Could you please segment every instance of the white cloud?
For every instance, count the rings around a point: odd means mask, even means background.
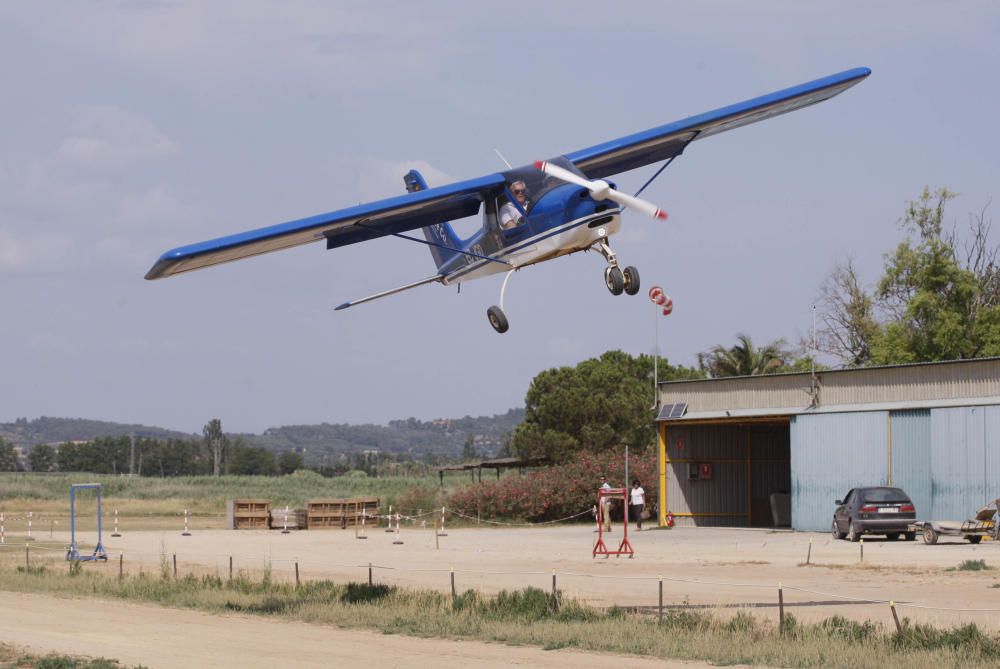
[[[19,235],[7,230],[0,229],[0,272],[15,272],[29,270],[53,268],[60,265],[68,255],[73,245],[72,241],[68,236],[55,234],[45,235]]]
[[[189,211],[172,195],[167,185],[159,184],[140,193],[127,193],[121,199],[118,211],[117,220],[121,224],[134,227],[157,223],[172,223],[189,217]]]
[[[178,146],[150,121],[127,110],[111,106],[89,106],[78,108],[74,114],[72,135],[64,140],[56,151],[54,158],[57,163],[100,168],[122,168],[139,161],[164,157],[178,152]]]

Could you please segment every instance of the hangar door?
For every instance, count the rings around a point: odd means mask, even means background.
[[[888,485],[888,414],[884,411],[795,415],[791,420],[792,528],[801,531],[824,531],[830,528],[836,500],[841,499],[850,489],[860,486]]]
[[[789,428],[787,418],[763,422],[743,423],[734,422],[690,425],[671,421],[660,423],[664,458],[665,498],[662,513],[671,513],[679,526],[705,526],[772,527],[776,525],[771,503],[772,494],[783,496],[785,508],[791,487],[789,456]]]

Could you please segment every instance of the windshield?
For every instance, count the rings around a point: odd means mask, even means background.
[[[876,488],[874,489],[866,490],[864,494],[864,498],[866,502],[882,503],[904,503],[910,501],[905,493],[901,489],[895,488]]]
[[[556,178],[547,176],[540,170],[532,166],[526,166],[503,173],[506,180],[506,188],[512,192],[516,183],[516,190],[525,189],[526,203],[521,205],[529,214],[535,203],[539,201],[544,194],[556,187],[566,183]],[[568,170],[582,178],[587,178],[574,164],[562,155],[548,161],[553,164]],[[501,204],[506,203],[506,198],[502,197]]]

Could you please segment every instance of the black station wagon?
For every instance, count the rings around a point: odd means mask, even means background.
[[[915,508],[909,497],[902,489],[893,487],[864,487],[850,490],[843,500],[836,500],[837,508],[833,517],[832,534],[835,539],[846,539],[857,542],[863,534],[883,534],[890,540],[896,540],[902,535],[908,540],[914,540],[915,532],[909,530],[909,525],[916,520]]]

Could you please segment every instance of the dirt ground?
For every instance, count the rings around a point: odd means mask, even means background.
[[[271,669],[275,667],[325,668],[333,666],[433,668],[455,666],[485,668],[520,667],[602,669],[611,665],[644,668],[702,669],[711,666],[704,663],[654,660],[566,650],[546,651],[538,648],[505,646],[469,641],[455,641],[407,637],[238,615],[215,616],[197,612],[130,603],[81,601],[69,606],[66,599],[51,596],[0,592],[0,635],[9,643],[40,654],[52,652],[115,659],[127,665],[142,665],[155,668],[236,667],[243,669]]]
[[[119,556],[123,553],[126,572],[157,571],[176,554],[179,574],[211,572],[226,576],[232,555],[235,570],[259,571],[269,565],[274,579],[293,580],[296,561],[303,579],[367,580],[370,561],[376,582],[450,590],[450,569],[455,568],[457,590],[473,589],[488,592],[532,586],[549,589],[556,569],[557,585],[567,595],[597,605],[656,607],[658,599],[658,577],[662,575],[665,605],[717,609],[722,615],[750,606],[756,615],[778,619],[778,584],[782,583],[785,608],[800,620],[813,621],[836,615],[891,623],[891,612],[884,600],[896,600],[900,616],[945,626],[971,621],[993,630],[1000,628],[1000,546],[990,541],[977,546],[953,541],[932,546],[921,543],[866,538],[862,563],[860,544],[832,540],[828,534],[742,529],[684,528],[629,533],[635,558],[591,558],[591,551],[596,535],[590,525],[519,528],[449,528],[446,536],[435,538],[433,529],[414,525],[402,528],[402,544],[394,544],[394,534],[369,528],[367,540],[357,539],[353,530],[299,531],[284,535],[277,531],[194,530],[185,538],[179,530],[123,532],[122,538],[104,538],[111,559],[106,565],[88,564],[85,568],[117,573]],[[32,549],[35,556],[63,557],[58,542],[69,540],[57,531],[49,551],[41,541]],[[994,569],[979,572],[953,570],[963,561],[983,559]],[[7,559],[23,559],[23,548],[9,535]],[[618,525],[607,543],[617,546],[622,537]],[[997,609],[992,612],[942,609]],[[804,565],[811,541],[810,566]]]

